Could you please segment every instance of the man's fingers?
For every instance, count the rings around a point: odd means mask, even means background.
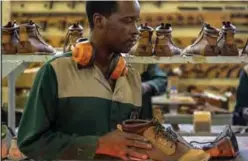
[[[127,153],[128,157],[132,160],[137,160],[135,161],[140,160],[147,160],[148,159],[148,155],[147,154],[143,154],[138,152],[136,152],[131,149],[129,149]]]
[[[128,156],[129,160],[136,161],[143,161],[143,159],[139,159],[134,157],[129,157]]]
[[[129,160],[131,159],[126,156],[121,156],[120,158],[125,161],[131,161]]]
[[[127,139],[140,141],[143,142],[149,142],[148,139],[147,140],[144,136],[136,135],[138,134],[125,133],[125,136]]]
[[[148,143],[143,142],[135,140],[128,140],[127,146],[139,148],[146,149],[152,149],[152,145]]]

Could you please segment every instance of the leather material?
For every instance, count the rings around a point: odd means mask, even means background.
[[[225,128],[213,141],[209,142],[196,142],[195,140],[193,145],[199,147],[205,151],[210,154],[211,158],[222,158],[231,157],[231,158],[235,157],[239,153],[239,149],[237,140],[235,135],[233,131],[232,130],[230,125],[227,125]],[[192,141],[191,143],[193,143]]]
[[[210,145],[210,146],[203,147],[204,150],[211,155],[211,158],[230,158],[228,157],[232,158],[236,156],[235,155],[234,149],[232,145],[232,143],[229,137],[225,137],[219,140],[219,141],[215,143]]]
[[[246,43],[243,49],[242,50],[241,55],[247,55],[248,57],[248,38],[246,42]]]
[[[182,55],[190,56],[194,55],[209,56],[217,56],[220,54],[220,50],[218,46],[217,45],[217,40],[219,33],[219,29],[213,27],[208,24],[205,23],[202,28],[195,42],[187,47],[182,51]]]
[[[3,54],[16,54],[17,52],[17,45],[19,41],[17,30],[18,29],[18,25],[15,22],[11,23],[13,22],[8,22],[8,24],[2,27],[2,42],[1,47],[2,45],[2,50]]]
[[[227,137],[231,138],[230,139],[235,153],[238,153],[239,152],[239,148],[238,144],[237,139],[233,131],[232,130],[230,125],[227,125],[223,131],[224,132],[220,133],[214,141],[218,141],[222,138]]]
[[[156,28],[156,39],[154,52],[156,56],[165,56],[169,57],[175,55],[180,55],[181,51],[181,49],[179,48],[173,43],[171,35],[172,29],[170,24],[166,24],[162,23],[161,25]]]
[[[138,120],[127,120],[122,123],[122,131],[126,132],[133,133],[145,136],[152,144],[154,149],[145,151],[148,155],[150,159],[158,161],[174,161],[180,159],[182,160],[180,161],[187,161],[184,159],[184,155],[188,153],[190,149],[194,148],[189,144],[180,136],[174,131],[170,128],[164,129],[164,128],[161,124],[156,121]],[[192,155],[191,161],[202,161],[209,157],[209,155],[199,149],[195,150],[200,152],[199,155]],[[190,155],[187,155],[187,159],[188,157]]]
[[[235,31],[236,33],[236,27],[233,25],[228,21],[226,23],[224,20],[223,24],[222,29],[220,36],[217,41],[217,44],[220,49],[221,52],[220,53],[221,56],[238,56],[239,54],[239,52],[237,46],[234,41]]]
[[[74,46],[77,42],[77,40],[83,38],[83,27],[78,23],[74,23],[73,25],[68,28],[68,32],[67,32],[64,45],[63,50],[64,53],[67,52],[71,51],[71,46]]]
[[[133,55],[140,56],[152,56],[153,50],[152,42],[153,28],[149,26],[148,26],[147,22],[145,25],[141,24],[141,25],[138,29],[140,33],[140,37],[137,44],[135,51],[133,54]]]
[[[17,46],[17,51],[20,55],[21,54],[31,53],[44,55],[49,54],[55,54],[55,49],[44,41],[38,29],[39,28],[34,22],[30,21],[29,23],[25,23],[20,25],[19,28],[19,40],[20,40]]]

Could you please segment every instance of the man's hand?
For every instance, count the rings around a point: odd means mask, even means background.
[[[152,87],[148,84],[146,83],[142,83],[142,94],[146,94],[147,92],[151,92],[152,91]]]
[[[145,150],[149,150],[152,149],[152,145],[148,143],[148,140],[144,138],[145,137],[139,135],[122,132],[121,132],[117,130],[112,132],[111,132],[102,137],[98,140],[98,147],[96,151],[96,154],[102,154],[120,158],[120,159],[127,160],[144,160],[148,159],[148,155],[145,152]],[[138,148],[140,152],[138,152],[133,148]]]

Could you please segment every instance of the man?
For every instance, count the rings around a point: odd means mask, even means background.
[[[247,65],[243,68],[245,69],[241,72],[239,85],[237,91],[237,96],[235,110],[234,109],[233,124],[236,125],[244,125],[244,126],[248,125],[248,65]]]
[[[93,159],[98,154],[102,154],[120,158],[124,160],[137,159],[147,159],[147,155],[142,150],[151,149],[151,146],[144,137],[115,130],[117,124],[129,118],[133,110],[137,110],[141,105],[141,85],[139,73],[130,68],[126,76],[121,77],[115,81],[106,78],[111,61],[109,57],[114,52],[127,53],[132,47],[137,39],[138,33],[136,21],[139,18],[140,8],[138,1],[86,1],[86,10],[91,30],[89,42],[93,43],[96,53],[94,61],[94,65],[86,68],[79,68],[80,66],[71,59],[71,52],[46,62],[37,74],[20,124],[18,135],[18,145],[21,151],[27,156],[33,159],[50,160],[80,160]],[[135,149],[140,150],[137,153]]]
[[[142,106],[140,114],[140,118],[145,119],[152,119],[153,117],[152,105],[152,101],[151,100],[152,96],[156,96],[162,94],[166,91],[167,83],[167,77],[165,73],[160,69],[158,65],[154,64],[150,64],[146,67],[148,68],[141,74],[142,84]]]

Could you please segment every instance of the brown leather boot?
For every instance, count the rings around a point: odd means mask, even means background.
[[[17,45],[19,41],[18,38],[18,34],[17,32],[18,26],[15,21],[14,23],[13,21],[13,24],[10,20],[7,25],[3,26],[2,31],[2,50],[3,54],[16,54],[17,52]]]
[[[191,45],[187,47],[183,50],[182,55],[190,56],[194,55],[209,56],[218,56],[220,52],[220,51],[217,45],[217,39],[219,35],[219,29],[213,27],[208,24],[205,23],[202,28],[202,29],[197,38],[195,42]]]
[[[17,46],[17,49],[18,53],[23,54],[39,54],[44,55],[51,54],[55,54],[55,52],[56,52],[54,48],[46,43],[39,32],[38,28],[39,28],[34,22],[30,21],[31,22],[25,23],[20,25],[19,30],[19,37],[20,41]]]
[[[64,45],[63,50],[64,53],[67,52],[71,51],[71,46],[76,44],[76,41],[81,38],[83,38],[83,27],[78,23],[74,23],[73,25],[68,28],[68,32],[67,32]]]
[[[222,29],[220,36],[217,41],[217,44],[220,49],[221,52],[220,53],[221,56],[239,56],[239,52],[237,46],[234,41],[235,31],[236,33],[236,27],[233,25],[228,21],[226,23],[224,20],[223,24]]]
[[[145,25],[141,24],[141,25],[138,29],[140,33],[140,39],[138,41],[135,52],[134,51],[133,55],[140,56],[152,56],[153,51],[152,40],[153,28],[149,26],[148,26],[147,22]]]
[[[236,156],[239,152],[239,148],[238,144],[237,139],[233,131],[232,130],[230,125],[227,125],[223,131],[223,132],[220,133],[214,141],[217,141],[221,139],[222,138],[227,137],[225,136],[229,137],[232,143],[234,149],[235,155]]]
[[[241,55],[247,55],[248,57],[248,38],[246,42],[246,43],[243,49],[242,50]]]
[[[166,23],[168,24],[161,23],[161,25],[156,28],[156,34],[157,38],[156,39],[154,52],[156,56],[164,56],[169,57],[175,55],[180,55],[181,51],[173,42],[171,36],[172,29],[171,24]]]
[[[223,131],[218,135],[214,141],[208,142],[198,142],[194,141],[190,143],[192,146],[196,146],[202,149],[211,155],[211,158],[231,158],[236,157],[239,152],[238,142],[234,133],[232,130],[230,125],[227,125]]]
[[[122,123],[122,125],[118,125],[118,128],[125,132],[133,133],[144,136],[151,142],[154,147],[152,150],[147,150],[146,152],[148,155],[150,159],[158,161],[176,161],[174,160],[181,161],[208,161],[210,156],[202,150],[200,149],[195,149],[189,144],[180,136],[174,131],[170,128],[165,129],[158,121],[136,120],[127,120]]]

